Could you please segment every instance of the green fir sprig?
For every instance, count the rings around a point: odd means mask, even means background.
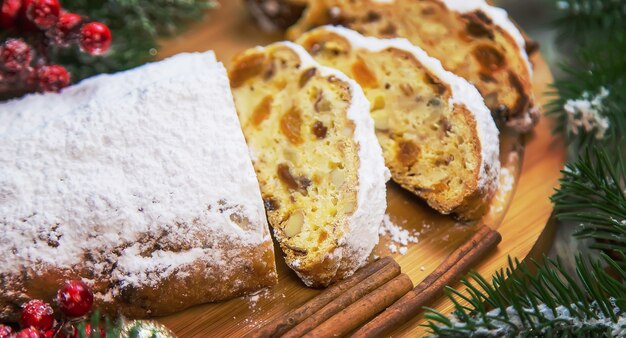
[[[497,272],[489,282],[477,272],[471,272],[468,278],[463,278],[461,282],[466,288],[464,293],[448,287],[446,291],[447,296],[454,302],[455,309],[451,317],[432,309],[425,315],[430,322],[426,325],[433,335],[441,337],[615,337],[626,336],[626,272],[609,256],[602,254],[601,261],[594,261],[577,256],[576,263],[576,276],[570,276],[560,261],[545,258],[543,262],[528,263],[510,259],[508,267]],[[608,273],[604,267],[605,263],[614,270],[614,275]],[[532,274],[531,269],[538,270]]]
[[[67,0],[61,2],[67,10],[79,13],[92,19],[106,23],[112,31],[113,37],[113,43],[108,54],[101,57],[87,56],[76,49],[61,49],[56,51],[52,58],[55,62],[66,66],[72,74],[74,82],[89,76],[101,73],[108,73],[128,69],[142,64],[153,59],[156,54],[158,47],[157,38],[169,36],[177,33],[189,23],[202,17],[208,9],[213,8],[218,4],[213,0]]]
[[[583,45],[598,38],[605,41],[607,34],[616,35],[623,35],[624,28],[626,28],[626,22],[623,20],[626,15],[626,7],[623,0],[554,0],[556,6],[562,13],[555,22],[558,27],[567,28],[561,30],[560,38],[559,40],[584,42]]]
[[[574,237],[591,240],[591,248],[599,250],[600,260],[577,256],[575,265],[576,275],[571,275],[559,259],[528,263],[510,259],[508,268],[495,274],[490,281],[474,271],[461,282],[467,289],[463,292],[448,287],[446,293],[455,305],[454,313],[448,316],[430,308],[426,315],[431,334],[444,337],[625,337],[626,332],[626,161],[624,153],[626,149],[626,33],[626,0],[574,0],[554,1],[562,9],[557,24],[561,32],[560,42],[573,50],[571,59],[561,66],[566,76],[553,84],[553,99],[548,108],[548,114],[557,120],[556,132],[563,134],[570,143],[573,157],[564,169],[560,187],[552,197],[556,218],[578,226]]]
[[[595,144],[614,144],[622,141],[626,131],[626,56],[626,0],[561,0],[555,2],[560,9],[559,19],[555,21],[561,35],[558,40],[563,48],[572,50],[572,57],[560,66],[566,75],[553,84],[553,99],[547,107],[547,114],[556,118],[558,123],[555,132],[564,134],[576,151]],[[584,109],[585,101],[592,102],[597,99],[590,109]]]
[[[580,50],[574,60],[560,66],[566,75],[563,79],[555,81],[553,85],[554,90],[553,94],[554,98],[547,106],[547,114],[554,117],[557,121],[555,132],[563,134],[576,150],[582,150],[594,144],[614,144],[622,142],[626,133],[626,76],[626,36],[609,40],[600,40],[596,42],[590,43],[590,47]],[[591,107],[586,113],[593,112],[597,115],[595,125],[592,118],[591,128],[573,125],[574,121],[583,123],[591,117],[577,107],[580,101],[593,102],[595,98],[598,104]],[[605,128],[598,124],[599,119],[607,119]],[[626,23],[626,14],[623,19]]]
[[[580,227],[574,236],[581,238],[594,240],[590,247],[615,255],[625,269],[626,262],[623,258],[626,254],[626,163],[623,153],[624,147],[618,146],[617,149],[595,148],[589,149],[577,160],[567,164],[560,181],[561,185],[552,198],[555,205],[555,213],[558,220],[574,222]]]

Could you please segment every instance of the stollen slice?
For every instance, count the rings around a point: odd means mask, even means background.
[[[383,149],[386,165],[390,168],[393,180],[422,198],[432,207],[443,214],[453,214],[464,220],[474,220],[480,218],[488,208],[490,200],[497,188],[500,168],[498,130],[478,91],[465,80],[443,69],[441,63],[405,39],[381,39],[365,37],[354,31],[341,27],[325,26],[303,34],[298,41],[321,64],[338,69],[354,79],[361,85],[371,104],[371,115],[375,121],[377,137]]]
[[[483,0],[320,0],[309,2],[309,6],[300,21],[290,29],[288,36],[294,39],[314,27],[329,24],[341,25],[366,35],[382,38],[404,37],[427,52],[431,56],[441,60],[444,68],[466,79],[477,87],[499,125],[513,128],[521,132],[531,131],[538,120],[540,113],[534,102],[531,79],[532,72],[525,38],[503,9],[490,6]]]
[[[290,266],[308,286],[324,286],[350,275],[365,263],[378,240],[378,232],[386,207],[386,183],[388,174],[374,130],[374,124],[369,114],[369,105],[359,85],[338,71],[317,64],[303,48],[293,43],[281,42],[263,48],[259,47],[245,51],[235,58],[229,72],[235,103],[259,181],[270,224]]]

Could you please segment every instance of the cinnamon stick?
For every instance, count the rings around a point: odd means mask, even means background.
[[[314,329],[302,337],[317,337],[344,336],[372,318],[377,314],[392,304],[413,288],[413,284],[410,278],[405,274],[401,274],[333,316]]]
[[[396,264],[388,264],[380,270],[351,288],[297,325],[282,336],[284,338],[293,338],[300,337],[317,327],[326,320],[368,294],[380,287],[400,274],[400,267]]]
[[[471,238],[449,256],[440,266],[414,289],[409,292],[382,313],[354,333],[353,337],[381,337],[414,317],[428,304],[441,295],[445,287],[455,281],[472,266],[478,262],[490,251],[496,247],[501,240],[501,235],[496,231],[486,226],[482,226]]]
[[[253,338],[260,337],[278,337],[291,329],[305,319],[309,317],[332,301],[337,298],[356,285],[387,266],[390,265],[399,272],[401,267],[390,257],[385,257],[366,266],[357,271],[354,275],[329,287],[324,291],[301,306],[288,312],[288,313],[258,330],[249,334],[247,337]]]

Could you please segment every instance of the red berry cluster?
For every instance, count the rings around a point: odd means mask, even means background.
[[[90,312],[93,304],[93,294],[89,287],[81,281],[73,280],[67,282],[57,291],[56,302],[63,315],[63,319],[58,323],[54,317],[54,312],[51,306],[41,300],[34,299],[25,304],[23,307],[20,319],[20,324],[21,330],[17,332],[13,331],[12,327],[0,324],[0,338],[77,338],[79,335],[75,325],[81,318]],[[86,332],[86,336],[90,336],[91,329],[88,323],[85,328]],[[100,329],[100,335],[104,338],[104,332]]]
[[[77,14],[62,10],[59,0],[0,0],[0,29],[9,31],[9,38],[0,45],[0,93],[9,89],[20,88],[23,92],[42,91],[58,91],[70,84],[70,75],[66,69],[60,65],[49,64],[48,55],[48,49],[75,45],[79,45],[82,51],[92,55],[101,55],[107,52],[111,44],[112,38],[111,31],[105,24],[98,22],[92,22]]]

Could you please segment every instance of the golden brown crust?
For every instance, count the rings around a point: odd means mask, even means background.
[[[132,318],[143,318],[170,314],[198,304],[223,300],[243,295],[277,283],[272,242],[267,242],[255,247],[243,246],[232,243],[225,244],[229,249],[224,251],[229,252],[237,262],[227,269],[219,264],[213,264],[207,261],[199,261],[192,265],[178,269],[177,273],[161,281],[154,287],[136,287],[128,286],[121,289],[119,293],[110,297],[101,297],[110,290],[109,282],[104,279],[95,279],[90,286],[96,296],[94,308],[98,308],[104,313],[113,315],[119,314]],[[0,275],[0,282],[4,286],[0,298],[0,319],[12,321],[17,321],[22,304],[31,299],[41,299],[55,306],[54,298],[58,289],[66,280],[79,279],[87,274],[83,271],[48,269],[42,274],[35,274],[26,270],[23,274],[10,276]]]
[[[437,0],[397,0],[390,3],[377,2],[372,0],[355,1],[341,0],[319,0],[311,3],[301,20],[289,30],[288,35],[291,39],[295,39],[309,29],[326,24],[335,24],[342,25],[368,35],[385,38],[404,37],[423,49],[432,56],[441,60],[445,68],[467,79],[479,89],[497,122],[523,132],[529,132],[538,121],[539,112],[534,105],[530,76],[530,72],[518,46],[513,37],[492,21],[490,17],[480,10],[463,14],[447,9],[443,3]]]

